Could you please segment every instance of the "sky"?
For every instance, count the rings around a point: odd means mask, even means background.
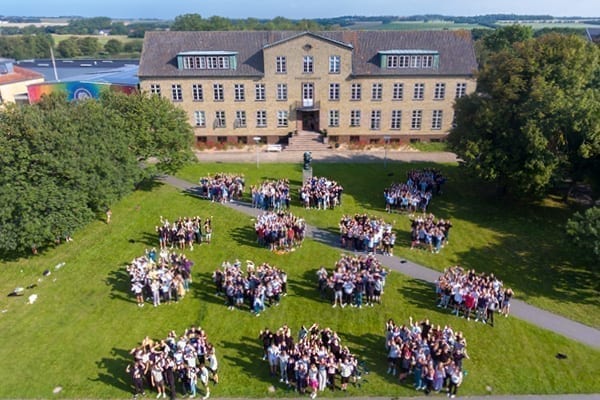
[[[280,16],[292,19],[331,17],[350,15],[371,16],[387,15],[398,16],[407,16],[419,14],[437,14],[459,16],[466,16],[499,13],[504,13],[565,16],[600,17],[600,0],[420,0],[416,1],[388,0],[2,0],[0,15],[11,16],[81,16],[85,17],[104,16],[115,18],[149,18],[172,19],[177,16],[188,13],[197,13],[205,17],[216,15],[231,18],[270,18]]]

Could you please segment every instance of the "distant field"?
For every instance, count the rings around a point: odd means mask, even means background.
[[[464,24],[454,23],[450,21],[397,21],[389,23],[374,22],[366,23],[358,23],[348,27],[352,29],[373,30],[454,30],[463,29],[470,30],[476,28],[486,28],[478,24]]]
[[[526,22],[502,21],[497,23],[498,25],[503,26],[511,25],[516,24],[528,26],[535,30],[546,28],[574,28],[578,29],[595,28],[600,28],[600,25],[589,24],[582,22],[557,23],[547,22]]]
[[[112,35],[108,36],[94,35],[65,35],[53,34],[52,36],[54,40],[56,45],[65,40],[71,37],[75,37],[80,38],[90,37],[97,38],[99,42],[102,46],[111,39],[116,39],[124,43],[130,42],[136,40],[132,38],[129,38],[125,35]]]

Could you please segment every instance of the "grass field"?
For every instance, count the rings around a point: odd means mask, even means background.
[[[349,27],[350,29],[367,30],[456,30],[461,29],[470,30],[476,28],[480,28],[484,29],[487,27],[477,24],[470,24],[454,23],[451,21],[395,21],[390,23],[372,22],[368,22],[358,23]]]
[[[130,38],[126,35],[112,35],[108,36],[98,35],[70,35],[52,34],[54,41],[56,46],[61,42],[71,37],[81,38],[90,37],[98,39],[101,46],[104,46],[110,39],[114,39],[118,40],[123,44],[136,40],[141,40],[139,39]]]
[[[8,294],[15,286],[39,285],[25,294],[36,293],[40,297],[34,305],[27,305],[23,297],[0,297],[0,336],[0,369],[3,373],[0,398],[128,398],[132,390],[124,370],[130,359],[129,351],[146,335],[161,339],[172,329],[181,332],[193,323],[201,326],[215,345],[220,363],[221,384],[211,389],[213,397],[281,397],[294,396],[268,375],[268,366],[262,362],[257,332],[265,327],[276,328],[287,322],[295,331],[302,324],[320,323],[337,331],[346,345],[368,364],[371,372],[361,389],[351,388],[348,395],[390,396],[413,396],[415,390],[387,376],[382,331],[387,318],[405,322],[411,315],[418,319],[428,317],[437,325],[451,324],[465,333],[471,358],[464,364],[468,372],[460,395],[485,394],[487,385],[497,394],[566,393],[599,393],[600,352],[513,318],[503,319],[493,328],[455,318],[435,307],[432,286],[394,273],[388,278],[383,305],[363,310],[331,308],[330,303],[318,299],[315,271],[322,265],[331,266],[341,251],[308,240],[296,252],[278,256],[256,245],[251,218],[221,206],[189,196],[165,185],[148,185],[112,207],[113,223],[94,222],[74,235],[75,241],[45,251],[37,257],[4,262],[0,271],[0,290]],[[399,234],[398,253],[439,269],[457,261],[480,270],[493,270],[516,290],[516,297],[556,309],[598,327],[597,287],[592,265],[573,249],[560,245],[565,241],[557,224],[569,213],[555,204],[511,207],[489,196],[477,183],[460,179],[456,166],[445,166],[450,180],[443,196],[433,199],[433,213],[454,218],[450,246],[437,255],[405,251],[407,222],[405,215],[384,216],[394,221]],[[177,304],[137,308],[130,292],[125,264],[157,243],[154,227],[160,215],[172,218],[189,215],[214,216],[213,243],[185,252],[194,262],[192,292]],[[289,273],[289,294],[278,308],[269,309],[258,318],[248,312],[228,311],[214,292],[210,274],[222,261],[238,259],[271,262]],[[381,190],[394,179],[404,178],[405,168],[418,166],[390,163],[387,170],[376,164],[314,164],[315,175],[326,175],[345,185],[343,209],[328,212],[308,211],[295,207],[293,213],[304,215],[310,223],[335,232],[340,214],[366,211],[382,215]],[[194,182],[204,174],[226,171],[245,173],[248,185],[267,178],[288,177],[294,187],[301,181],[302,172],[299,164],[262,164],[258,170],[253,164],[205,164],[188,167],[179,175]],[[558,360],[553,356],[558,352],[569,354],[567,360]],[[51,394],[56,385],[64,388],[59,395]],[[41,275],[46,268],[53,272],[48,278]],[[67,262],[63,269],[53,269],[60,262]],[[275,385],[275,393],[267,392],[270,385]]]

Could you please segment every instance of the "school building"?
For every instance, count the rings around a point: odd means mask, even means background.
[[[141,90],[168,98],[187,113],[198,143],[214,142],[251,143],[254,138],[261,138],[262,143],[287,143],[287,138],[300,131],[325,132],[329,142],[405,143],[409,141],[427,141],[444,139],[453,123],[453,104],[456,99],[474,91],[476,83],[474,75],[477,68],[473,42],[469,31],[334,31],[312,32],[269,31],[177,32],[146,32],[138,73]]]

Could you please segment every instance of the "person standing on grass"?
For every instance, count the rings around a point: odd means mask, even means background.
[[[155,361],[151,368],[151,383],[153,387],[155,387],[158,393],[157,398],[161,397],[166,398],[165,387],[162,364],[164,360],[160,359]]]
[[[510,312],[510,302],[514,294],[513,290],[511,288],[507,288],[504,292],[501,311],[500,312],[507,318]]]
[[[497,298],[492,294],[490,294],[487,309],[487,321],[490,323],[493,328],[494,325],[494,315],[499,305]]]
[[[346,391],[350,376],[351,376],[354,367],[351,361],[347,358],[346,358],[341,361],[339,366],[341,378],[341,387],[342,391]]]
[[[211,375],[211,378],[215,385],[217,385],[219,381],[218,370],[218,361],[215,352],[214,346],[210,345],[207,350],[207,354],[206,361],[208,365],[207,367]]]
[[[208,399],[210,396],[210,389],[208,384],[209,376],[209,372],[205,365],[204,364],[200,364],[199,366],[199,370],[198,374],[201,382],[205,390],[205,396],[202,396],[204,400]]]
[[[134,364],[129,364],[125,371],[131,375],[135,390],[134,393],[134,399],[139,395],[145,396],[144,386],[143,379],[147,372],[147,368],[141,360],[137,360]]]
[[[450,378],[448,397],[453,398],[457,397],[456,396],[458,387],[461,385],[463,378],[463,373],[461,368],[457,367],[458,368],[455,368]]]

